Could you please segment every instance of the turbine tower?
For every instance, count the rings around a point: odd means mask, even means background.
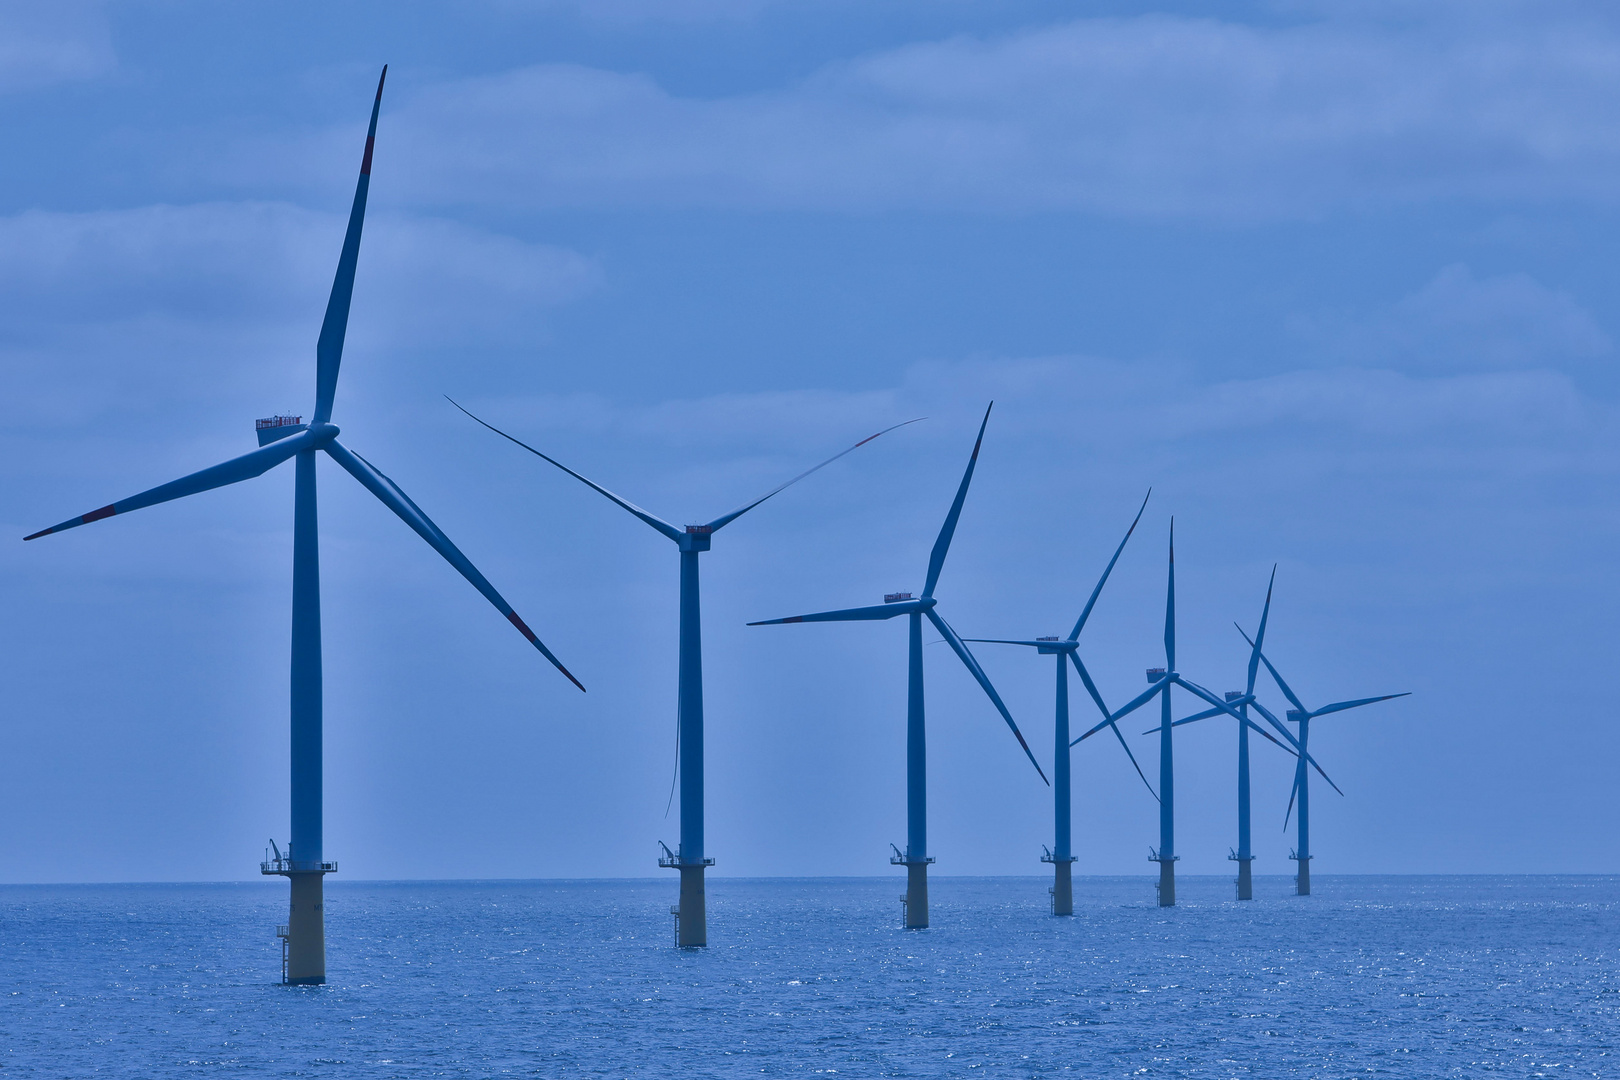
[[[256,422],[260,449],[111,504],[25,537],[27,541],[99,520],[253,478],[290,459],[296,459],[291,658],[291,841],[261,866],[261,872],[290,879],[290,912],[284,940],[284,980],[299,985],[325,982],[323,875],[337,870],[337,864],[324,859],[322,827],[322,683],[315,453],[323,450],[432,546],[512,623],[528,641],[579,688],[584,689],[482,575],[404,492],[370,463],[338,442],[339,428],[330,422],[357,264],[385,67],[373,106],[357,188],[333,286],[317,345],[316,398],[311,422],[280,416]]]
[[[965,643],[937,612],[934,593],[970,484],[990,412],[988,407],[955,499],[932,549],[923,591],[920,599],[905,591],[885,595],[883,605],[823,612],[749,623],[753,626],[808,622],[864,621],[886,620],[903,615],[909,616],[909,662],[907,728],[907,849],[890,860],[892,865],[906,865],[909,880],[905,897],[905,925],[909,930],[928,927],[927,866],[935,860],[927,855],[926,790],[926,748],[924,704],[922,620],[927,617],[978,682],[1006,722],[1043,781],[1047,781],[1011,715]]]
[[[1077,860],[1072,851],[1071,781],[1069,695],[1066,658],[1070,662],[1102,715],[1108,717],[1109,711],[1078,654],[1078,639],[1110,574],[1141,517],[1147,503],[1146,499],[1092,592],[1070,635],[1064,640],[1054,636],[1027,640],[995,639],[963,639],[969,642],[1009,644],[1035,648],[1038,655],[1056,656],[1056,688],[1053,791],[1054,803],[1054,845],[1042,854],[1042,861],[1054,864],[1054,884],[1050,890],[1053,916],[1073,916],[1072,864]],[[1110,725],[1149,791],[1153,790],[1116,725]]]
[[[868,437],[803,472],[742,507],[702,525],[689,525],[683,530],[629,502],[522,441],[484,421],[452,400],[452,404],[478,423],[576,478],[678,545],[680,556],[680,602],[677,713],[677,763],[680,785],[680,841],[678,850],[659,859],[660,866],[680,871],[679,907],[672,909],[677,918],[677,945],[683,947],[707,946],[705,870],[715,862],[705,854],[704,809],[704,727],[698,555],[709,550],[714,533],[778,493],[883,434],[917,420],[894,425]]]
[[[1254,652],[1265,665],[1279,688],[1294,707],[1287,712],[1288,720],[1299,725],[1298,747],[1302,756],[1295,772],[1295,778],[1289,804],[1290,814],[1297,796],[1299,807],[1297,830],[1297,848],[1289,857],[1297,862],[1296,895],[1310,895],[1309,802],[1309,780],[1304,765],[1307,755],[1310,721],[1318,717],[1404,696],[1410,696],[1408,692],[1338,702],[1313,710],[1307,709],[1264,654],[1257,640],[1252,642]],[[1284,831],[1287,827],[1287,813],[1285,815]]]

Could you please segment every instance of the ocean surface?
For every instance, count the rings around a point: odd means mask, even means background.
[[[1256,901],[1236,903],[1229,878],[1183,878],[1179,908],[1157,909],[1150,878],[1076,878],[1076,918],[1050,917],[1044,878],[934,878],[931,930],[900,929],[902,879],[710,879],[710,947],[698,951],[673,948],[674,875],[654,881],[327,883],[328,986],[282,987],[274,924],[286,921],[286,884],[0,886],[0,1076],[548,1077],[935,1076],[1087,1077],[1620,1076],[1620,877],[1316,877],[1314,897],[1291,897],[1288,877],[1256,877]]]

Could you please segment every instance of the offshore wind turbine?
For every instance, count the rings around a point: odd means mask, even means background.
[[[627,511],[678,546],[680,557],[680,596],[677,718],[677,763],[680,785],[680,840],[678,850],[659,859],[659,866],[677,869],[680,874],[679,906],[672,910],[677,919],[677,945],[684,947],[707,946],[705,870],[715,862],[705,854],[704,805],[704,742],[700,600],[698,555],[709,550],[714,533],[775,495],[881,435],[918,420],[911,420],[883,429],[797,475],[749,503],[706,524],[677,527],[617,495],[538,450],[472,414],[452,399],[451,403],[475,421],[572,476]]]
[[[1175,905],[1174,842],[1174,792],[1171,693],[1173,687],[1180,686],[1224,713],[1242,719],[1242,714],[1234,707],[1204,688],[1180,675],[1176,668],[1175,635],[1175,594],[1173,520],[1170,529],[1165,630],[1164,635],[1166,667],[1147,669],[1146,675],[1151,687],[1074,741],[1080,742],[1132,712],[1157,696],[1161,698],[1161,722],[1156,730],[1160,735],[1160,844],[1158,850],[1150,849],[1149,860],[1160,864],[1159,906]]]
[[[1148,504],[1146,499],[1100,577],[1070,635],[1062,640],[1055,636],[1026,640],[968,638],[967,642],[1008,644],[1035,648],[1038,655],[1056,656],[1056,692],[1055,696],[1053,797],[1054,801],[1054,845],[1042,854],[1042,861],[1054,864],[1054,883],[1050,891],[1053,916],[1073,916],[1072,864],[1077,860],[1072,851],[1071,760],[1068,672],[1066,660],[1072,664],[1093,701],[1106,719],[1109,711],[1078,654],[1078,640],[1105,584]],[[1151,794],[1152,789],[1118,727],[1110,725]]]
[[[1260,647],[1264,640],[1275,575],[1274,565],[1256,640],[1251,651],[1245,692],[1226,692],[1225,708],[1212,708],[1176,721],[1173,726],[1179,726],[1220,715],[1228,715],[1235,707],[1238,721],[1237,793],[1238,845],[1228,858],[1238,863],[1237,899],[1252,900],[1252,862],[1249,731],[1253,730],[1297,757],[1298,753],[1248,718],[1248,709],[1251,704],[1264,711],[1255,700],[1255,685],[1260,658]],[[1286,729],[1277,725],[1285,736],[1289,735]]]
[[[937,612],[934,594],[978,458],[990,411],[988,407],[954,501],[932,549],[922,596],[915,598],[908,591],[885,594],[883,605],[830,611],[748,623],[752,626],[808,622],[867,621],[885,620],[904,615],[909,616],[909,656],[907,728],[907,846],[903,854],[897,849],[890,863],[907,867],[908,884],[905,896],[905,925],[909,930],[928,927],[927,866],[935,860],[927,854],[926,789],[926,740],[924,706],[922,622],[925,617],[944,638],[999,711],[1044,782],[1045,777],[1011,715],[966,644]]]
[[[1309,802],[1309,779],[1304,766],[1307,756],[1310,721],[1322,716],[1408,695],[1410,691],[1333,703],[1314,710],[1307,709],[1261,650],[1258,640],[1250,641],[1255,653],[1264,664],[1279,688],[1294,707],[1287,712],[1287,720],[1299,724],[1298,747],[1302,756],[1297,766],[1289,806],[1291,813],[1296,796],[1299,804],[1296,850],[1289,857],[1297,862],[1296,894],[1310,895]],[[1285,814],[1284,831],[1288,826]]]
[[[68,520],[24,538],[28,540],[255,477],[288,460],[296,458],[291,657],[291,839],[286,849],[261,865],[261,872],[290,879],[290,911],[284,939],[284,980],[293,984],[319,984],[325,981],[323,876],[337,870],[337,863],[324,860],[322,825],[322,673],[316,478],[316,451],[324,451],[423,538],[501,612],[551,663],[583,691],[582,687],[473,565],[391,479],[336,440],[340,429],[330,422],[355,277],[386,66],[373,105],[357,187],[329,301],[317,344],[316,400],[310,424],[298,417],[278,416],[256,422],[260,449]]]

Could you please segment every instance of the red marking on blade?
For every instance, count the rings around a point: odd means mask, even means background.
[[[371,171],[374,143],[374,137],[368,136],[366,143],[362,166],[360,171],[361,175],[369,175]]]
[[[522,619],[513,611],[508,617],[509,621],[532,643],[539,645],[537,637],[526,625]]]
[[[116,512],[114,505],[109,505],[81,516],[81,523],[85,524],[104,519],[113,516]]]
[[[796,617],[791,617],[780,620],[784,623],[796,623],[803,622],[804,618],[801,616],[794,616]]]
[[[51,533],[54,531],[54,526],[24,537],[24,542],[29,541]]]

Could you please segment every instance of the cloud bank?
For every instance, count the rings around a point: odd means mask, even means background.
[[[1484,202],[1568,200],[1613,205],[1620,154],[1620,32],[1605,19],[1568,16],[1565,9],[1514,8],[1515,17],[1486,18],[1463,7],[1444,7],[1378,20],[1333,12],[1290,25],[1258,25],[1166,15],[1076,20],[992,36],[964,35],[894,48],[831,64],[804,80],[766,91],[709,97],[678,94],[644,74],[551,63],[438,84],[416,94],[392,119],[406,164],[399,172],[411,197],[430,202],[530,203],[557,206],[694,206],[876,211],[898,208],[1003,211],[1065,210],[1136,216],[1253,221],[1461,198]]]
[[[8,1],[0,3],[0,92],[30,90],[62,83],[81,81],[107,74],[117,66],[108,25],[93,5],[68,1],[60,3],[36,4]]]
[[[303,372],[313,361],[313,344],[332,278],[346,219],[281,203],[207,203],[82,213],[32,211],[0,220],[0,289],[9,299],[0,315],[0,356],[8,357],[8,389],[38,417],[152,405],[155,395],[172,403],[176,384],[193,383],[204,396],[263,381],[267,370]],[[565,248],[529,243],[449,220],[373,214],[365,228],[350,345],[399,353],[450,346],[486,348],[530,340],[544,311],[587,294],[600,284],[600,269],[593,260]],[[64,365],[86,376],[64,385],[59,378]]]

